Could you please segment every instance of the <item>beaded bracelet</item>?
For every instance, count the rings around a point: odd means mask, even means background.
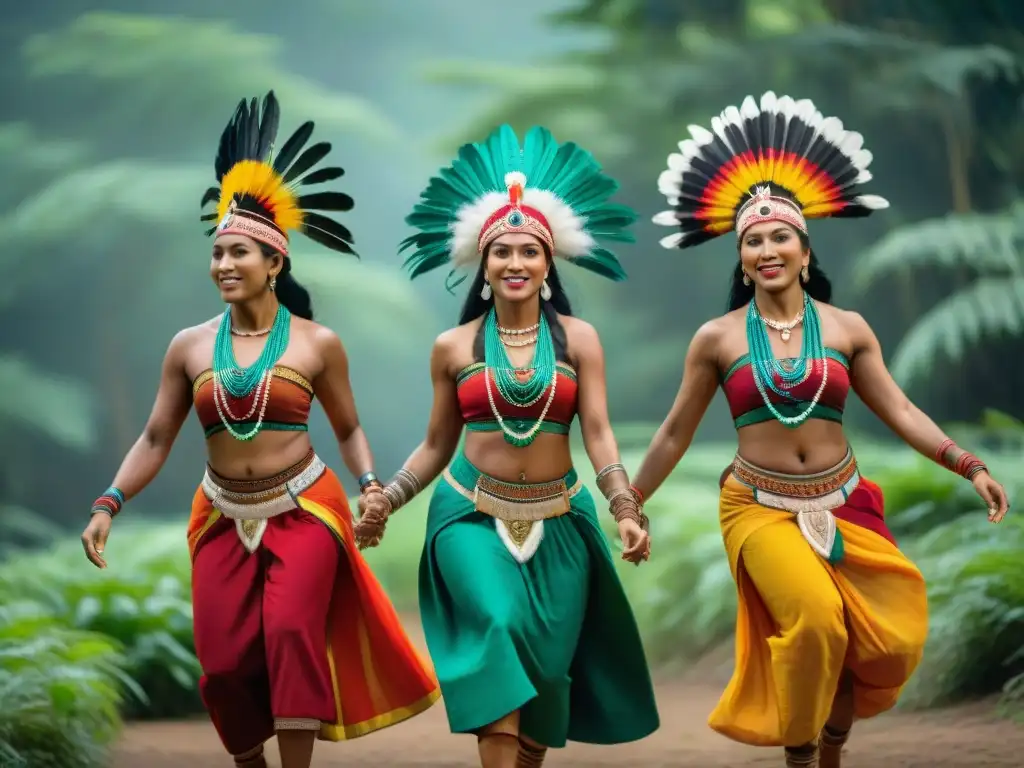
[[[935,458],[937,462],[968,480],[972,480],[975,475],[982,471],[988,471],[987,466],[974,455],[966,451],[961,451],[955,462],[950,463],[947,459],[950,448],[959,448],[952,439],[945,438],[936,450]]]
[[[625,519],[630,519],[637,523],[644,531],[648,530],[649,520],[638,502],[631,489],[623,488],[614,492],[609,499],[609,509],[616,523],[620,523]]]
[[[118,488],[111,486],[99,497],[94,501],[91,510],[91,515],[98,513],[104,513],[113,518],[121,511],[125,501],[123,492]]]

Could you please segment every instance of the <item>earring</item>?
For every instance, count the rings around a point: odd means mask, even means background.
[[[276,287],[276,278],[275,276],[271,276],[269,280],[269,288],[271,292],[275,291]]]
[[[491,287],[489,283],[485,281],[481,290],[480,293],[481,298],[486,301],[490,299],[492,295],[492,291]]]
[[[801,280],[805,285],[809,280],[809,271],[808,266],[804,265],[802,269],[800,274]]]
[[[750,286],[751,284],[751,280],[748,274],[744,271],[742,281],[745,286]]]
[[[540,290],[540,294],[543,300],[550,300],[552,295],[551,289],[546,279],[545,279]]]

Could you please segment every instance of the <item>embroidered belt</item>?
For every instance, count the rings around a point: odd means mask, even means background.
[[[307,458],[280,474],[268,480],[250,481],[234,481],[221,478],[208,467],[202,482],[202,490],[214,507],[226,517],[235,521],[239,538],[250,554],[258,548],[270,518],[299,507],[298,497],[315,483],[325,471],[326,466],[320,458],[311,452]],[[240,491],[235,488],[259,486],[259,490]],[[269,481],[275,481],[275,485],[267,487]]]
[[[848,450],[843,460],[829,470],[809,475],[791,475],[770,471],[754,465],[737,455],[732,466],[732,474],[740,482],[752,489],[757,503],[767,507],[794,513],[799,528],[806,541],[820,555],[834,564],[843,558],[843,543],[832,510],[842,507],[859,484],[860,476],[852,451]]]
[[[535,484],[519,484],[502,481],[480,473],[473,490],[466,489],[455,478],[447,467],[443,474],[445,481],[458,493],[473,502],[475,510],[494,518],[497,532],[511,555],[520,563],[525,563],[536,553],[543,537],[543,524],[545,520],[561,516],[569,512],[571,507],[571,499],[582,489],[582,484],[578,479],[570,488],[563,479],[550,482]]]

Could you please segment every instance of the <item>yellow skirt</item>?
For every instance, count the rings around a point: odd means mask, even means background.
[[[926,587],[919,569],[899,551],[884,524],[882,496],[877,486],[858,475],[828,493],[834,505],[838,493],[843,504],[825,512],[835,523],[835,536],[842,540],[840,561],[833,563],[810,547],[793,511],[765,506],[764,501],[778,506],[781,486],[758,483],[755,467],[737,459],[737,469],[724,480],[720,500],[720,523],[738,594],[735,669],[731,680],[709,720],[709,727],[735,741],[758,746],[796,746],[815,740],[829,715],[843,669],[852,673],[856,718],[868,718],[890,709],[921,659],[928,626]],[[823,474],[815,476],[815,490],[821,491]],[[736,476],[740,462],[745,470],[742,483]],[[767,473],[776,483],[783,475]]]

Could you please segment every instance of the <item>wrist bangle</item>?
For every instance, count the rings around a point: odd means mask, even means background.
[[[90,515],[102,512],[113,518],[120,512],[124,504],[125,500],[123,492],[118,488],[111,486],[99,497],[93,503]]]
[[[636,497],[638,502],[642,507],[644,504],[645,500],[644,496],[638,489],[635,485],[630,485],[629,488]]]
[[[380,484],[376,474],[372,471],[368,471],[359,477],[357,482],[361,492],[371,485],[376,484]]]
[[[946,459],[947,452],[952,448],[956,446],[955,442],[952,439],[946,438],[940,444],[936,450],[935,457],[936,462],[948,467],[950,467]]]

